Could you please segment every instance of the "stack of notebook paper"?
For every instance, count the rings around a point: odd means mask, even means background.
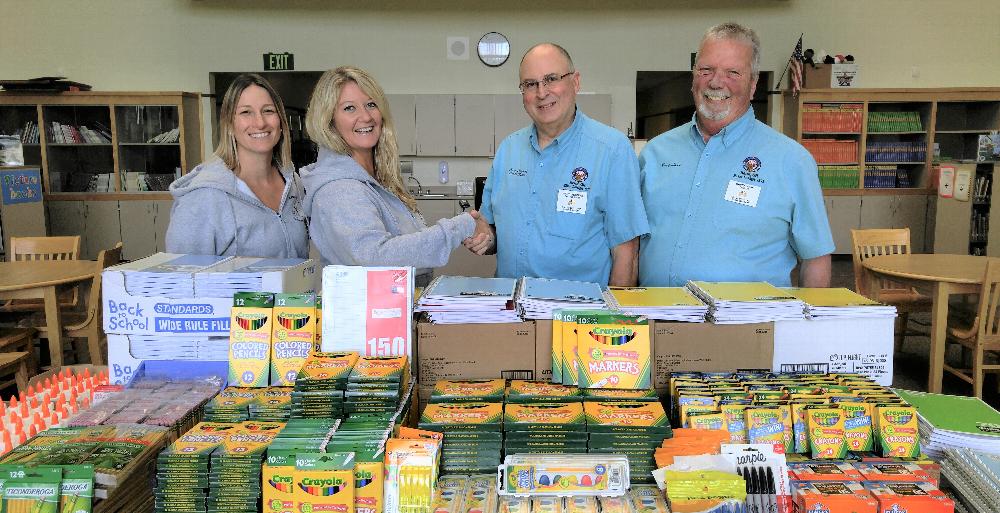
[[[524,277],[519,280],[517,290],[515,294],[517,308],[523,318],[528,319],[552,319],[552,310],[562,308],[586,309],[603,308],[607,307],[601,287],[597,283],[538,278]]]
[[[995,513],[1000,505],[1000,454],[995,454],[963,448],[947,449],[942,464],[942,474],[945,479],[957,493],[957,497],[968,510],[974,513]]]
[[[158,296],[172,298],[194,297],[194,273],[202,271],[227,260],[231,260],[235,257],[200,255],[182,255],[159,253],[148,258],[114,267],[123,272],[126,291],[133,295],[142,296]]]
[[[457,323],[497,323],[516,322],[521,321],[513,307],[513,301],[517,280],[512,278],[484,278],[453,276],[438,276],[424,289],[417,302],[415,312],[426,312],[432,323],[448,324]]]
[[[132,357],[141,360],[183,360],[224,361],[228,360],[229,350],[229,337],[214,337],[198,335],[169,336],[159,335],[128,335],[128,350]]]
[[[896,307],[881,304],[846,288],[782,288],[781,290],[805,303],[805,314],[807,318],[820,319],[858,318],[883,317],[895,318],[896,314]]]
[[[765,282],[719,282],[689,281],[686,286],[695,296],[708,304],[709,308],[707,317],[709,321],[719,324],[740,324],[786,320],[800,320],[804,318],[804,303],[786,292]]]
[[[975,397],[957,396],[893,389],[896,394],[917,409],[922,453],[936,459],[941,458],[947,448],[967,448],[991,453],[1000,454],[1000,431],[996,430],[1000,423],[1000,413],[980,399]]]
[[[703,322],[709,307],[684,287],[637,287],[633,288],[611,287],[605,296],[610,307],[633,315],[644,316],[650,319],[686,322]]]
[[[234,257],[210,268],[197,272],[194,276],[194,285],[195,297],[230,297],[239,292],[258,292],[270,289],[264,283],[266,273],[282,273],[300,267],[304,268],[312,263],[302,259],[269,259],[253,257]]]

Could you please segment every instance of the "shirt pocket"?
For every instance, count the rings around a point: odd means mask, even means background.
[[[581,214],[556,211],[550,218],[547,229],[548,234],[555,237],[569,241],[575,241],[581,239],[585,234],[587,224],[587,214]]]

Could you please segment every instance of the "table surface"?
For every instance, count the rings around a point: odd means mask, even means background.
[[[864,267],[881,274],[920,280],[970,284],[977,284],[982,282],[989,257],[983,256],[943,254],[904,254],[902,255],[887,255],[871,257],[862,262]]]
[[[64,261],[34,261],[0,262],[0,292],[17,290],[70,283],[89,279],[93,277],[96,269],[96,262],[89,260],[66,260]]]

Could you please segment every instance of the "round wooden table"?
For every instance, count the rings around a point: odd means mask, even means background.
[[[932,297],[932,306],[928,392],[941,393],[946,340],[949,296],[955,294],[973,294],[979,292],[985,273],[989,257],[983,256],[941,254],[904,254],[870,257],[862,262],[868,278],[868,288],[877,299],[881,279],[885,278],[895,282],[911,286]]]
[[[96,261],[84,260],[65,260],[63,261],[34,261],[0,262],[0,299],[43,299],[50,351],[51,365],[57,367],[63,365],[62,352],[62,326],[59,314],[57,287],[93,279],[98,270]]]

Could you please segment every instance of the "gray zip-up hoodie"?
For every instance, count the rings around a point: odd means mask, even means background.
[[[416,266],[418,276],[428,274],[431,268],[445,265],[453,249],[474,232],[475,220],[467,213],[440,220],[433,226],[427,228],[422,217],[411,212],[401,200],[384,188],[352,158],[320,147],[317,161],[301,169],[300,173],[307,192],[303,205],[310,218],[310,234],[322,257],[323,265],[332,264],[369,266]]]
[[[278,258],[308,258],[309,251],[306,218],[302,204],[304,193],[301,181],[292,169],[281,170],[286,183],[278,213],[265,206],[256,196],[237,189],[237,177],[219,158],[199,165],[189,173],[171,184],[170,191],[174,197],[169,227],[166,234],[166,248],[168,252],[227,256],[231,255]]]

